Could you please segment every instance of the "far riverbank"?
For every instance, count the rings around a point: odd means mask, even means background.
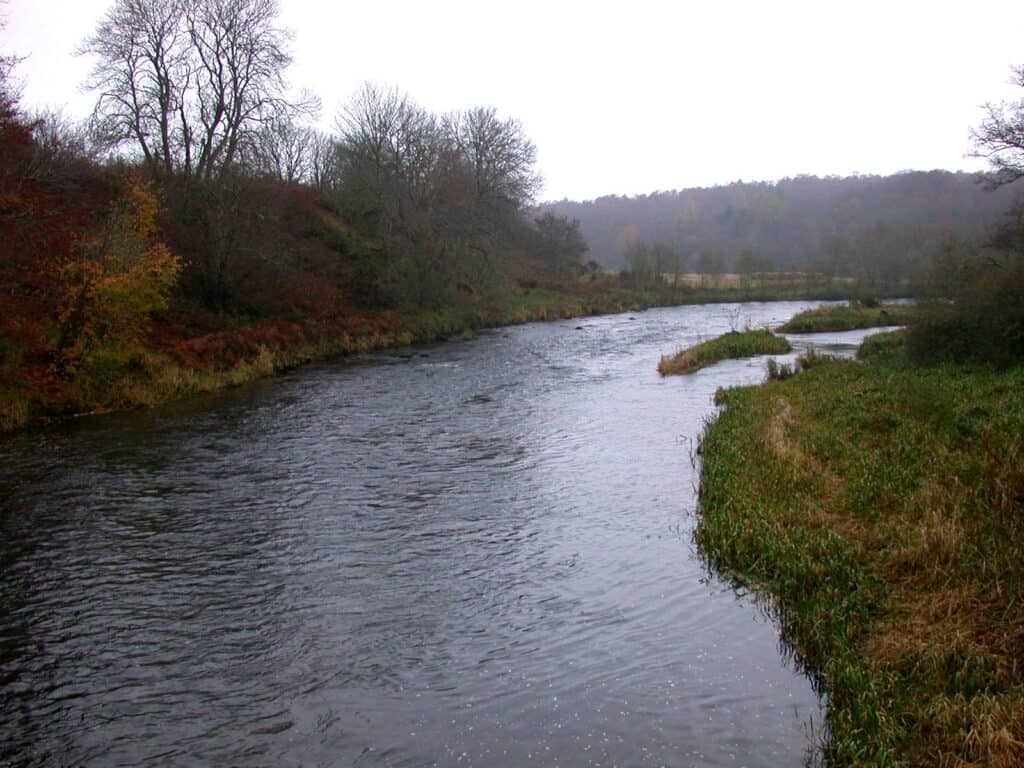
[[[849,285],[772,285],[713,289],[628,289],[611,280],[590,281],[583,279],[559,287],[525,287],[488,299],[433,307],[351,311],[328,322],[275,318],[225,324],[220,328],[187,336],[162,334],[163,326],[187,327],[189,323],[175,317],[168,322],[156,317],[149,347],[110,369],[78,372],[76,377],[56,377],[47,360],[25,360],[18,376],[0,383],[0,433],[48,420],[91,413],[147,407],[198,394],[215,391],[271,375],[317,359],[427,343],[470,335],[477,330],[523,323],[635,311],[653,307],[747,301],[793,300],[836,300],[844,297]]]

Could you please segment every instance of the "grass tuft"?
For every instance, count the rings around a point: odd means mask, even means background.
[[[864,339],[857,351],[857,359],[865,361],[879,358],[890,357],[903,354],[905,349],[906,331],[901,329],[894,331],[875,333]]]
[[[819,352],[814,346],[810,346],[803,354],[797,357],[793,364],[779,362],[773,358],[768,359],[766,363],[767,381],[780,381],[790,378],[798,373],[838,359],[834,356]]]

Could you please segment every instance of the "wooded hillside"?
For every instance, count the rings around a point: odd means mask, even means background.
[[[897,279],[912,280],[927,272],[932,258],[945,249],[975,247],[984,241],[1019,194],[1015,184],[993,191],[972,174],[932,171],[903,173],[889,177],[861,176],[842,178],[795,177],[775,182],[739,182],[725,186],[662,192],[633,197],[608,196],[585,202],[562,201],[546,205],[546,209],[579,221],[593,258],[608,268],[629,268],[629,250],[641,243],[662,244],[682,259],[682,272],[810,271],[887,283]]]

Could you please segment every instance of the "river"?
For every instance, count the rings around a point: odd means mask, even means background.
[[[315,364],[234,390],[146,411],[84,418],[0,438],[0,765],[526,766],[801,766],[822,722],[819,700],[755,602],[707,572],[692,542],[698,476],[691,456],[717,387],[762,380],[764,359],[728,361],[686,377],[658,378],[658,356],[737,326],[781,322],[812,302],[779,302],[663,309],[494,330],[467,341]],[[864,337],[856,332],[823,339],[840,346]]]

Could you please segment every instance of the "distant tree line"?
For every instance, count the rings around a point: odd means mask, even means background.
[[[801,272],[826,277],[851,278],[869,287],[915,289],[926,279],[934,256],[949,247],[965,249],[981,244],[1004,215],[1014,196],[1013,189],[988,190],[971,174],[937,171],[901,173],[891,177],[859,176],[844,178],[800,177],[765,183],[736,183],[725,186],[655,193],[633,197],[608,196],[585,202],[562,201],[544,206],[546,210],[578,220],[593,257],[609,268],[625,269],[642,279],[649,261],[651,274],[698,273],[706,275],[737,273],[750,282],[764,272]]]

